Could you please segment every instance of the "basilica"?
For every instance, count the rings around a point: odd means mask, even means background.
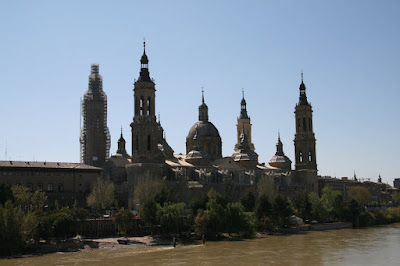
[[[89,88],[85,95],[82,105],[84,122],[81,137],[81,162],[103,168],[103,176],[107,177],[115,184],[117,197],[121,205],[132,206],[135,186],[144,180],[163,180],[174,193],[179,201],[188,202],[192,199],[203,195],[211,188],[234,199],[239,199],[244,192],[252,191],[257,194],[264,190],[270,190],[280,193],[291,194],[294,190],[318,191],[316,152],[312,120],[312,107],[307,100],[305,83],[301,82],[299,89],[299,101],[295,107],[296,134],[294,139],[295,147],[295,166],[293,171],[291,160],[284,154],[283,145],[278,135],[275,154],[267,164],[258,162],[258,155],[252,142],[251,121],[247,111],[244,93],[240,103],[239,115],[237,121],[237,142],[234,147],[234,153],[227,157],[222,157],[222,141],[218,130],[209,119],[208,110],[203,91],[202,97],[198,110],[198,119],[189,130],[186,139],[186,155],[175,153],[164,137],[164,131],[160,121],[157,121],[155,107],[155,84],[149,73],[149,61],[144,44],[144,50],[140,62],[140,71],[138,79],[134,83],[134,113],[131,125],[132,155],[128,154],[125,146],[126,142],[122,133],[118,141],[118,149],[115,154],[108,158],[110,137],[108,132],[106,114],[106,96],[102,88],[102,80],[98,65],[92,65],[92,71],[89,77]]]
[[[344,177],[340,178],[318,176],[317,172],[316,141],[313,128],[312,107],[307,98],[305,85],[302,77],[299,89],[299,99],[295,106],[294,164],[285,154],[280,136],[277,136],[276,153],[268,163],[259,163],[252,137],[252,124],[248,113],[244,92],[238,109],[237,128],[237,143],[233,146],[234,154],[224,157],[222,153],[222,140],[218,130],[209,118],[206,100],[203,92],[198,111],[198,119],[188,131],[186,139],[186,154],[176,154],[166,140],[164,130],[159,119],[156,119],[155,84],[149,73],[149,62],[144,45],[144,50],[140,62],[140,73],[134,84],[134,111],[131,124],[131,155],[126,148],[126,142],[122,132],[118,140],[118,148],[115,155],[109,156],[111,139],[107,123],[107,96],[104,90],[98,64],[92,64],[87,89],[81,102],[81,111],[82,121],[80,139],[81,163],[0,161],[0,181],[12,185],[21,184],[33,191],[46,191],[50,205],[56,201],[63,206],[67,205],[71,206],[76,201],[81,206],[86,206],[86,198],[97,178],[107,178],[114,183],[115,195],[119,206],[135,208],[135,189],[145,182],[162,181],[170,190],[176,201],[189,203],[192,199],[204,196],[212,188],[222,195],[238,200],[246,193],[274,195],[281,194],[291,197],[297,193],[310,192],[321,194],[324,187],[329,186],[341,192],[345,200],[350,187],[363,186],[369,190],[375,203],[390,202],[390,195],[395,189],[383,183],[380,175],[376,183],[369,180],[362,182],[354,174],[353,178]]]

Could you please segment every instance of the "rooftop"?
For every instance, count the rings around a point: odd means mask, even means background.
[[[53,168],[62,169],[81,169],[102,170],[102,168],[100,168],[84,164],[78,163],[53,162],[47,162],[25,161],[0,161],[0,167],[17,168],[44,168],[55,169]]]

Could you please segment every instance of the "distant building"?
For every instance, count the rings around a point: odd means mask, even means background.
[[[400,178],[396,178],[395,180],[394,178],[393,185],[394,187],[400,189]]]
[[[89,77],[89,84],[88,89],[85,93],[82,102],[81,111],[82,109],[83,124],[81,130],[80,142],[81,158],[81,163],[99,167],[103,167],[109,156],[110,142],[110,134],[107,125],[107,97],[102,87],[102,77],[99,73],[99,64],[91,64],[91,73]]]
[[[27,187],[32,191],[42,191],[46,192],[49,205],[54,205],[56,199],[60,206],[72,206],[76,200],[80,206],[86,206],[86,198],[90,192],[94,182],[101,176],[101,168],[91,166],[78,163],[44,162],[0,161],[0,182],[12,185],[22,185]]]

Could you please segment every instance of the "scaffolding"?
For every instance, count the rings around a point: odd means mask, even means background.
[[[99,73],[99,67],[96,63],[91,66],[91,73],[89,77],[89,87],[81,101],[81,116],[83,119],[83,124],[81,121],[80,142],[80,155],[81,163],[102,167],[109,157],[109,153],[111,142],[110,143],[111,138],[107,124],[107,97],[102,87],[102,77]]]

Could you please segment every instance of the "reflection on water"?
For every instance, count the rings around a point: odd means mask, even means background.
[[[18,259],[0,260],[0,265],[129,265],[242,265],[264,265],[268,264],[299,265],[400,265],[400,224],[393,225],[361,229],[347,229],[334,231],[310,232],[300,234],[281,236],[268,236],[264,238],[239,241],[207,242],[206,246],[198,245],[178,246],[177,248],[162,246],[139,248],[111,249],[104,250],[100,249],[73,253],[63,253]]]

